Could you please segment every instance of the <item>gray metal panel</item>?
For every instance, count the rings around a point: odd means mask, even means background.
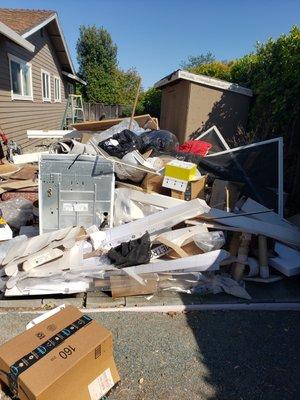
[[[39,206],[40,224],[40,232],[43,233],[59,229],[70,226],[81,226],[88,227],[94,224],[98,226],[112,226],[113,216],[114,170],[113,163],[98,156],[45,154],[41,156],[40,163],[40,183],[39,192],[40,202]]]

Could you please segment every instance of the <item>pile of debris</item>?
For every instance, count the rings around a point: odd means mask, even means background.
[[[76,130],[55,132],[56,141],[44,154],[15,156],[14,162],[27,164],[3,179],[0,185],[2,218],[0,254],[0,290],[7,296],[58,294],[69,294],[91,291],[111,292],[112,296],[150,295],[160,291],[177,291],[187,293],[217,293],[221,291],[246,299],[251,299],[244,286],[244,280],[273,281],[300,273],[300,231],[297,226],[283,219],[283,202],[282,139],[280,138],[231,149],[215,126],[180,146],[175,135],[159,128],[156,120],[147,115],[130,119],[88,122],[75,125]],[[40,138],[52,133],[29,132],[29,137]],[[33,163],[39,159],[39,166]]]

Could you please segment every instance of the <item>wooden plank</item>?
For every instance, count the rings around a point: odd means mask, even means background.
[[[121,122],[126,118],[117,118],[115,119],[110,119],[99,121],[89,121],[78,123],[72,125],[75,129],[80,130],[102,131],[108,129],[113,126]],[[150,129],[154,129],[154,130],[158,128],[155,122],[149,114],[144,114],[146,115],[136,116],[135,115],[134,120],[138,123],[140,127],[144,127],[146,126]]]
[[[42,130],[27,130],[27,135],[28,139],[45,138],[62,138],[69,133],[74,132],[74,130],[50,130],[46,131]]]
[[[39,160],[40,155],[49,153],[48,151],[44,151],[44,152],[31,153],[27,154],[17,155],[13,156],[13,160],[14,164],[23,164],[35,162],[38,162]]]

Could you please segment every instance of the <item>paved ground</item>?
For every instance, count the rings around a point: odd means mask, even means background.
[[[202,312],[172,315],[160,314],[117,313],[111,314],[90,314],[113,331],[115,345],[115,358],[123,381],[108,396],[109,400],[263,400],[296,400],[300,394],[299,364],[300,342],[299,336],[300,322],[299,313],[293,312]],[[21,332],[28,321],[33,317],[29,314],[10,313],[0,315],[0,343]],[[142,377],[144,382],[139,383]]]

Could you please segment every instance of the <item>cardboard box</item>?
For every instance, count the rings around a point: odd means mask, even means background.
[[[129,276],[111,276],[110,279],[112,297],[114,298],[127,296],[131,296],[152,294],[157,291],[157,281],[158,279],[156,274],[144,274],[140,276],[145,280],[145,285],[141,284],[134,279]]]
[[[112,342],[112,335],[109,331],[73,306],[69,306],[4,344],[0,348],[0,381],[8,385],[21,400],[98,400],[108,392],[120,379],[113,357]]]
[[[147,191],[148,192],[154,191],[155,192],[161,194],[168,194],[169,190],[163,187],[162,186],[163,181],[164,177],[163,175],[160,176],[148,173],[147,173],[144,179],[141,184],[141,187]]]
[[[203,175],[199,180],[189,182],[185,191],[186,192],[182,192],[177,190],[171,190],[171,197],[179,199],[188,201],[193,199],[198,198],[204,199],[205,184],[206,184],[207,175]]]

